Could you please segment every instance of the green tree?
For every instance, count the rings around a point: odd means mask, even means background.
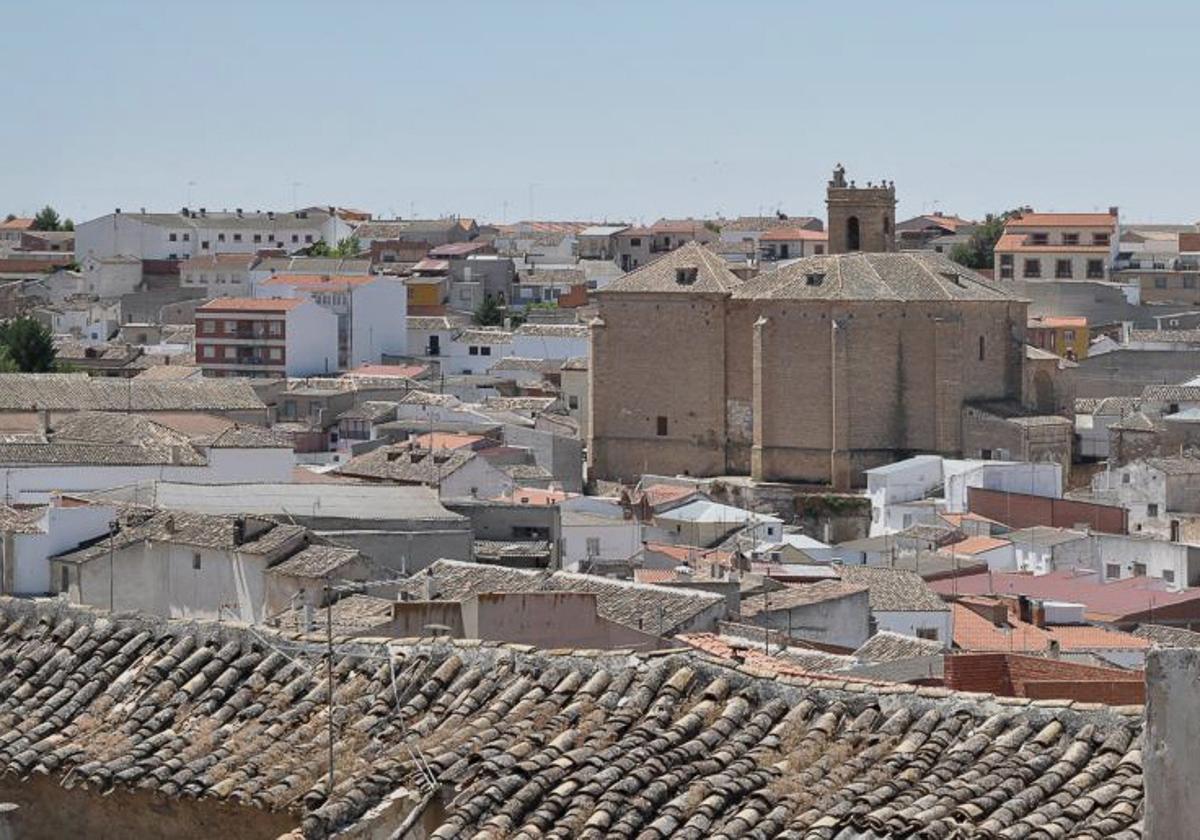
[[[68,217],[64,219],[59,229],[63,231],[73,232],[75,228],[73,220]]]
[[[322,239],[307,248],[304,252],[307,256],[314,257],[349,258],[356,257],[360,251],[360,242],[357,237],[351,236],[340,240],[335,246],[331,246]]]
[[[27,317],[19,317],[0,327],[0,342],[5,358],[21,372],[48,372],[55,369],[56,350],[49,329],[34,319]]]
[[[32,229],[36,231],[56,231],[61,229],[61,220],[57,211],[49,204],[37,213],[33,220]]]
[[[956,245],[951,250],[949,256],[953,261],[972,269],[990,269],[994,267],[994,248],[1004,229],[1006,222],[1013,217],[1021,214],[1022,210],[1012,210],[999,214],[988,214],[984,221],[976,227],[968,242]]]
[[[474,311],[474,320],[476,324],[483,326],[498,326],[503,324],[504,316],[504,312],[494,298],[488,295]]]

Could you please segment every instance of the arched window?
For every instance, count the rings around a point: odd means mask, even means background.
[[[882,221],[882,228],[885,235],[890,233],[890,221],[888,216],[884,214]]]
[[[860,230],[858,216],[851,216],[847,219],[846,226],[846,251],[851,252],[860,250]]]

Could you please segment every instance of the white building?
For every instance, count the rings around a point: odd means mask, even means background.
[[[523,358],[563,360],[577,358],[587,358],[589,354],[589,329],[586,325],[526,323],[519,326],[512,336],[512,355]]]
[[[321,241],[333,245],[354,232],[352,226],[334,214],[322,209],[310,209],[287,212],[261,211],[209,212],[204,208],[184,208],[177,213],[123,213],[118,211],[78,224],[75,231],[76,253],[81,260],[87,257],[106,258],[120,255],[143,259],[185,260],[193,256],[216,253],[255,253],[263,249],[300,250]]]
[[[408,315],[407,320],[407,356],[436,358],[443,354],[453,337],[462,327],[461,323],[447,316],[424,316]]]
[[[1118,210],[1112,206],[1107,213],[1043,213],[1027,212],[1009,219],[995,248],[996,279],[1009,280],[1019,278],[1029,280],[1108,280],[1118,254],[1120,234]]]
[[[606,566],[628,564],[642,548],[641,524],[622,507],[619,499],[587,496],[576,496],[559,501],[561,546],[560,561],[563,569],[568,571],[601,573]]]
[[[53,590],[50,568],[50,557],[76,548],[109,532],[109,525],[116,517],[116,510],[112,506],[65,503],[59,495],[53,495],[46,506],[30,510],[4,507],[0,529],[3,533],[3,575],[0,579],[0,591],[7,595],[33,596],[50,594]]]
[[[202,289],[206,295],[217,297],[234,297],[251,296],[252,285],[250,278],[252,268],[259,259],[254,254],[217,253],[193,256],[180,264],[180,285],[185,288]]]
[[[487,373],[495,362],[502,358],[516,355],[513,349],[513,333],[497,329],[481,328],[467,328],[459,331],[450,341],[443,354],[443,372],[450,374],[480,374]]]
[[[112,298],[135,292],[142,282],[142,264],[140,259],[126,255],[112,255],[103,257],[85,256],[80,261],[81,268],[78,293],[93,295],[103,298]]]
[[[255,295],[263,298],[275,296],[291,297],[306,296],[337,317],[338,367],[348,369],[365,363],[380,364],[384,355],[399,356],[407,354],[407,289],[401,278],[385,275],[277,275],[258,284]]]
[[[683,504],[658,513],[645,529],[644,538],[649,541],[704,547],[713,545],[737,530],[748,545],[778,541],[783,531],[783,523],[779,518],[712,501],[706,498],[697,498]]]
[[[949,604],[943,601],[916,572],[900,569],[870,566],[844,566],[841,571],[842,583],[868,587],[871,615],[877,631],[888,631],[919,638],[939,641],[947,649],[953,641],[953,613]]]
[[[195,314],[196,337],[195,346],[196,361],[207,376],[298,377],[332,373],[338,368],[338,318],[306,297],[268,299],[248,298],[219,298],[199,307]]]
[[[178,511],[160,511],[141,521],[127,521],[111,542],[106,538],[86,548],[59,555],[51,559],[51,576],[56,591],[66,595],[69,601],[119,611],[132,610],[162,617],[210,620],[231,619],[257,623],[264,621],[267,598],[266,572],[272,565],[304,548],[308,532],[302,527],[254,517],[222,517]]]

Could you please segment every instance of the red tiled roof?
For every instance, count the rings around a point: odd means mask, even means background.
[[[412,266],[412,271],[437,271],[444,272],[448,270],[450,263],[446,260],[440,260],[427,258],[419,261]]]
[[[5,221],[0,221],[0,229],[15,230],[31,230],[34,220],[31,218],[15,218]]]
[[[1009,219],[1005,224],[1006,229],[1015,229],[1049,227],[1115,227],[1117,217],[1108,213],[1045,213],[1031,212]]]
[[[690,486],[661,484],[653,484],[642,489],[642,499],[648,504],[654,507],[674,501],[684,499],[699,492],[696,488]]]
[[[1109,253],[1109,246],[1099,245],[1076,245],[1054,244],[1038,245],[1026,244],[1028,234],[1018,233],[1005,233],[998,240],[994,250],[998,252],[1058,253],[1078,252],[1099,253]]]
[[[1146,577],[1133,577],[1106,583],[1099,582],[1099,577],[1094,571],[1064,570],[1042,575],[1004,572],[982,573],[934,581],[929,584],[937,593],[946,595],[959,594],[1014,596],[1022,594],[1034,598],[1083,603],[1088,616],[1096,620],[1108,620],[1127,615],[1136,615],[1151,609],[1200,601],[1200,588],[1172,592],[1162,580]]]
[[[510,493],[500,496],[498,500],[533,506],[552,506],[567,499],[576,497],[578,494],[557,490],[550,490],[539,488],[515,487]]]
[[[744,668],[757,671],[763,676],[776,676],[780,675],[801,676],[812,679],[871,685],[889,685],[883,681],[847,676],[843,674],[818,672],[804,669],[787,661],[767,654],[758,648],[735,646],[724,637],[709,633],[679,634],[676,638],[692,647],[721,659],[731,661],[736,656],[744,661]]]
[[[469,448],[484,440],[484,436],[458,433],[434,432],[419,435],[411,438],[411,446],[416,449],[427,449],[450,450]]]
[[[644,549],[668,556],[681,564],[690,564],[696,562],[710,562],[714,560],[723,565],[731,564],[733,557],[732,552],[709,548],[704,548],[647,541],[643,543]]]
[[[636,583],[653,584],[658,584],[672,581],[675,576],[674,570],[670,569],[638,568],[634,570],[634,579]]]
[[[429,256],[434,258],[450,256],[459,256],[472,253],[479,251],[492,250],[493,246],[489,243],[485,242],[470,241],[472,242],[464,242],[450,243],[433,248],[428,252]]]
[[[46,259],[14,258],[0,258],[0,273],[49,273],[61,267],[69,265],[73,259],[69,253],[63,256]]]
[[[1060,649],[1064,651],[1114,650],[1124,649],[1135,650],[1149,648],[1150,641],[1131,634],[1090,625],[1055,625],[1044,627],[1021,621],[1009,612],[1007,624],[999,628],[990,620],[962,604],[956,603],[952,605],[954,615],[954,643],[959,649],[973,651],[1044,652],[1050,650],[1052,641],[1058,642]]]
[[[943,547],[941,552],[959,555],[974,555],[1011,545],[1009,540],[986,536],[971,536],[964,540]]]
[[[660,219],[649,228],[653,233],[666,234],[690,234],[702,230],[707,230],[704,220],[696,220],[688,219],[682,220]]]
[[[192,269],[205,267],[228,266],[247,268],[254,264],[258,258],[256,254],[224,253],[193,256],[181,263],[181,269]]]
[[[1034,328],[1039,327],[1062,328],[1086,328],[1088,325],[1088,318],[1079,316],[1042,316],[1044,317],[1031,318],[1028,323],[1028,326]]]
[[[760,237],[760,241],[793,241],[797,240],[822,241],[828,241],[828,233],[824,231],[817,231],[800,228],[776,228],[765,233]]]
[[[244,311],[263,311],[267,312],[288,311],[296,308],[306,301],[302,298],[220,298],[211,301],[199,307],[197,311],[239,312]]]
[[[429,369],[424,365],[394,365],[372,364],[363,364],[346,373],[347,376],[380,377],[415,378]]]
[[[260,285],[269,286],[294,286],[300,288],[324,288],[332,286],[356,286],[365,285],[375,281],[376,277],[372,275],[330,275],[308,274],[279,274],[263,281]]]

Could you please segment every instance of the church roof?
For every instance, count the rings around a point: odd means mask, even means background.
[[[698,243],[690,242],[677,249],[611,282],[599,294],[608,294],[614,292],[652,292],[725,294],[733,291],[741,285],[740,279],[728,269],[723,258]]]
[[[814,256],[800,259],[753,278],[734,292],[735,298],[758,299],[921,301],[961,300],[966,301],[1014,301],[1014,296],[1002,286],[936,252],[913,252],[894,253],[860,253]]]

